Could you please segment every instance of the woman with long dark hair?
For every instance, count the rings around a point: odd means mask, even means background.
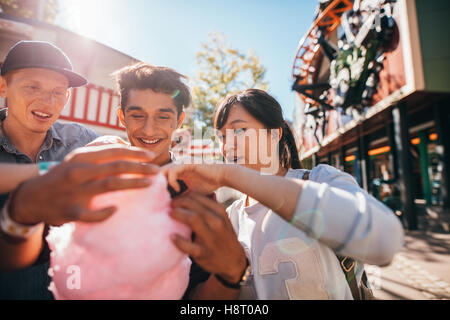
[[[245,195],[227,208],[228,216],[241,244],[245,250],[252,274],[240,291],[240,299],[343,299],[362,298],[354,292],[361,293],[364,263],[380,265],[388,264],[396,252],[402,247],[404,236],[402,226],[392,211],[360,188],[353,177],[328,165],[320,165],[310,170],[302,169],[295,141],[289,126],[283,118],[281,105],[266,92],[258,89],[250,89],[226,97],[217,106],[214,119],[214,127],[221,132],[222,152],[228,164],[172,164],[162,168],[172,186],[178,190],[177,178],[183,180],[192,191],[208,193],[224,185],[240,191]],[[181,246],[179,238],[174,244]]]

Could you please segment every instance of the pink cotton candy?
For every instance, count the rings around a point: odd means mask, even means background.
[[[175,247],[170,239],[170,235],[176,233],[190,239],[191,230],[184,225],[169,217],[170,199],[165,178],[161,175],[156,175],[150,188],[113,192],[96,196],[92,201],[91,208],[96,209],[114,205],[119,209],[110,218],[100,223],[87,223],[75,222],[52,228],[47,238],[51,251],[51,266],[49,273],[53,280],[49,288],[57,299],[180,299],[187,287],[191,262],[189,258]]]

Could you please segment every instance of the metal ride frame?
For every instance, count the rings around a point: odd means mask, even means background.
[[[313,96],[312,90],[321,87],[326,88],[329,84],[315,84],[317,76],[316,71],[322,54],[321,47],[321,37],[325,38],[331,34],[341,23],[341,17],[343,13],[353,8],[353,0],[335,0],[323,10],[316,19],[305,36],[301,39],[294,59],[292,71],[292,78],[294,82],[293,89],[300,93],[300,96],[304,103],[317,106],[321,104],[331,109],[335,109],[326,102],[318,97]]]

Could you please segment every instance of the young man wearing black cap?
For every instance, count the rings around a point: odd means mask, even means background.
[[[55,122],[68,100],[70,93],[69,88],[82,86],[87,83],[86,79],[72,71],[72,67],[69,60],[61,50],[49,43],[34,41],[20,41],[9,52],[1,67],[1,97],[7,98],[8,109],[2,110],[0,117],[2,121],[3,136],[1,142],[4,149],[0,154],[0,161],[4,162],[21,153],[23,162],[50,161],[61,157],[56,148],[67,154],[66,148],[59,148],[54,139],[65,145],[71,144],[71,148],[82,146],[97,137],[97,133],[77,124],[63,124]]]
[[[110,216],[116,209],[111,207],[93,211],[88,210],[90,199],[100,193],[116,190],[146,187],[150,183],[145,179],[123,179],[116,176],[122,173],[132,173],[151,174],[155,172],[154,167],[137,163],[136,160],[147,162],[153,161],[153,155],[147,151],[123,147],[106,149],[92,149],[74,154],[62,164],[42,176],[25,181],[9,195],[0,195],[0,271],[21,270],[16,272],[0,273],[0,299],[39,299],[52,298],[47,288],[50,280],[47,275],[49,255],[48,247],[43,238],[49,225],[57,225],[73,220],[78,220],[90,222],[100,221]],[[78,124],[55,122],[69,98],[69,88],[83,85],[87,83],[86,79],[72,70],[72,66],[66,55],[58,48],[50,43],[38,41],[21,41],[10,49],[1,67],[0,88],[0,95],[7,100],[7,109],[0,110],[0,163],[38,163],[42,170],[48,168],[53,161],[63,161],[70,152],[85,145],[98,136],[94,132]]]

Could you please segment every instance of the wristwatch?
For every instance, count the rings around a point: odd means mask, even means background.
[[[251,273],[251,266],[249,262],[248,258],[246,258],[246,266],[241,276],[239,281],[236,283],[231,283],[227,281],[220,276],[216,274],[215,275],[216,279],[219,280],[220,283],[226,287],[234,289],[238,289],[242,286],[247,284],[249,277]]]

